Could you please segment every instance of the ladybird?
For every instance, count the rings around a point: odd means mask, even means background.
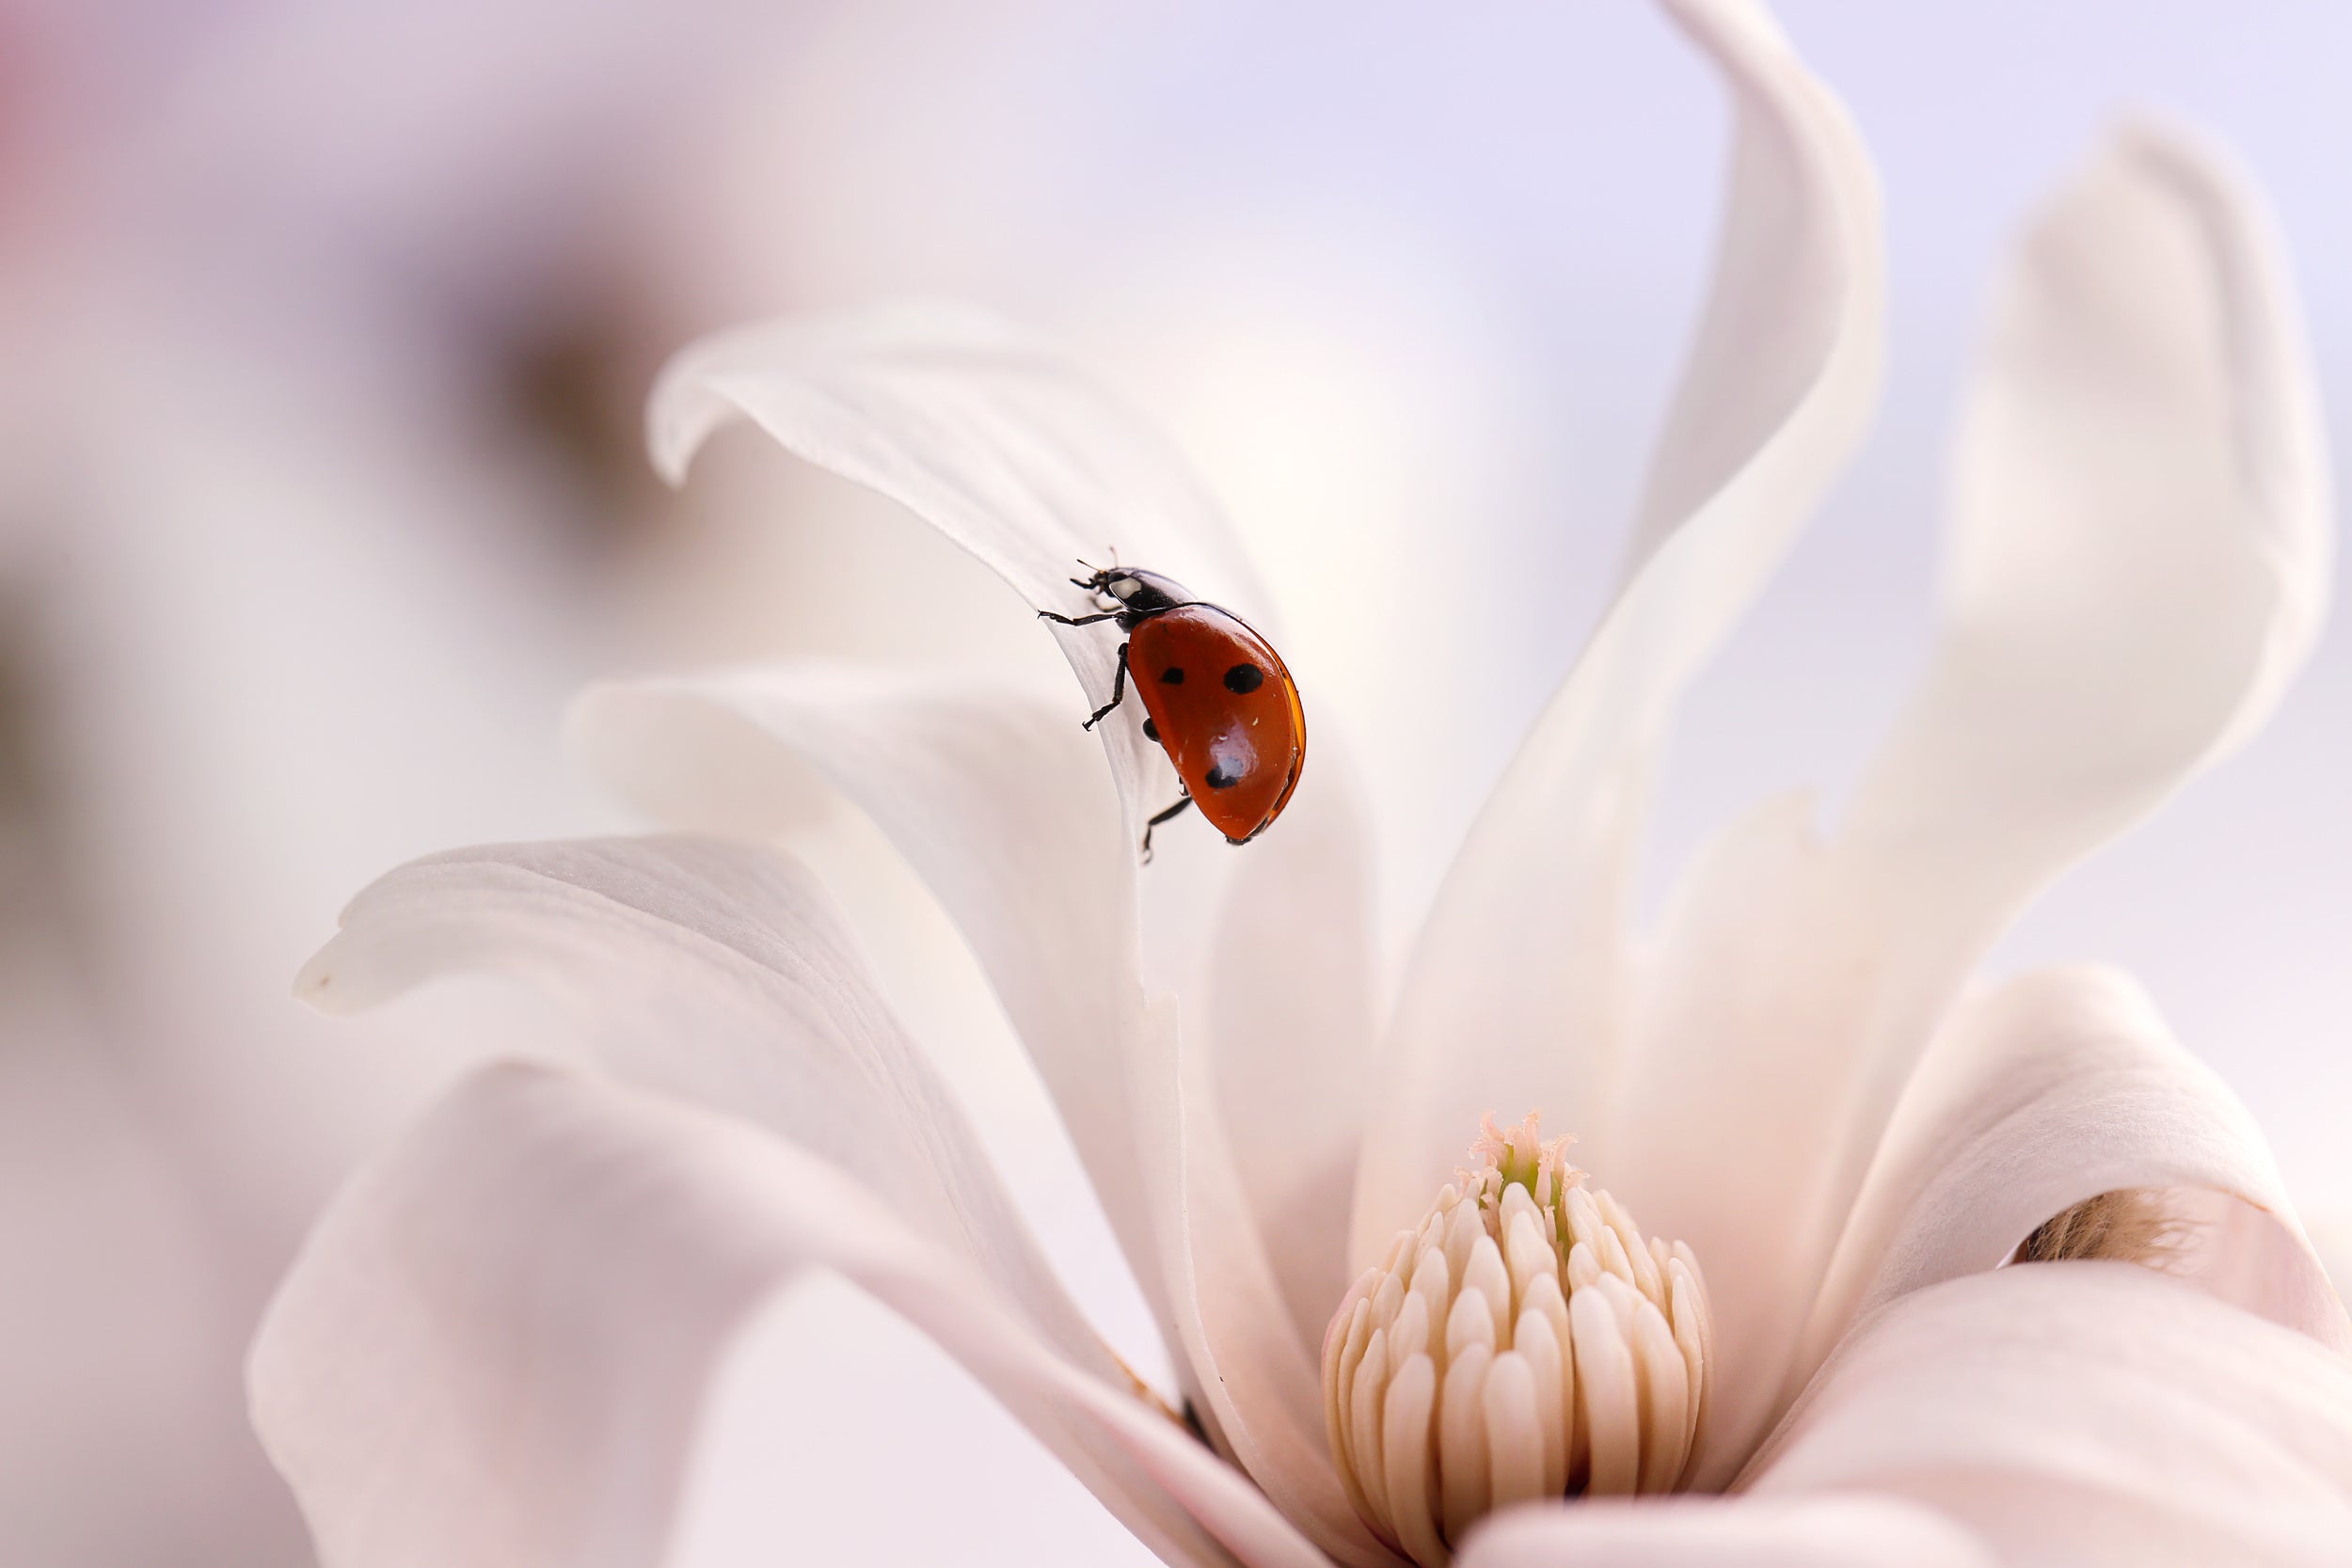
[[[1245,844],[1267,828],[1285,808],[1302,771],[1306,740],[1300,692],[1282,660],[1266,640],[1231,611],[1196,599],[1182,585],[1158,573],[1120,567],[1097,569],[1081,561],[1093,576],[1070,581],[1110,601],[1114,609],[1076,618],[1041,610],[1040,617],[1073,626],[1114,621],[1126,636],[1119,650],[1111,700],[1083,723],[1089,730],[1122,705],[1131,681],[1146,713],[1143,733],[1166,751],[1184,789],[1184,798],[1148,820],[1141,849],[1150,856],[1152,830],[1194,805],[1233,845]]]

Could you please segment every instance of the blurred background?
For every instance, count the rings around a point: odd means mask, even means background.
[[[661,358],[695,334],[751,316],[916,293],[973,298],[1065,335],[1168,424],[1233,513],[1272,583],[1320,729],[1363,751],[1409,712],[1423,767],[1375,782],[1385,916],[1400,942],[1483,795],[1596,613],[1706,273],[1725,118],[1711,79],[1645,6],[808,1],[61,1],[0,8],[0,1557],[24,1564],[303,1564],[305,1533],[245,1426],[239,1364],[258,1311],[326,1195],[467,1061],[532,1046],[537,1016],[485,994],[428,994],[355,1024],[309,1015],[288,985],[353,891],[403,858],[459,843],[628,828],[564,758],[562,705],[591,676],[803,652],[1057,667],[1051,645],[992,581],[900,516],[739,436],[721,440],[682,494],[663,492],[642,460],[639,410]],[[1894,358],[1878,436],[1682,723],[1657,838],[1651,903],[1704,832],[1771,788],[1850,779],[1924,651],[1945,441],[1981,300],[2007,237],[2122,107],[2173,114],[2232,146],[2274,201],[2299,277],[2339,455],[2352,407],[2352,10],[2300,3],[1870,6],[1784,0],[1783,23],[1859,119],[1887,187]],[[2251,1102],[2317,1228],[2352,1214],[2352,626],[2342,621],[2261,740],[2037,908],[1997,962],[2105,957],[2139,971],[2185,1037]],[[740,1347],[715,1402],[678,1550],[689,1562],[1140,1560],[1140,1550],[934,1350],[842,1288],[816,1285],[779,1304]],[[1149,1333],[1034,1082],[1001,1037],[946,1062],[1086,1303],[1147,1368]],[[959,1016],[953,942],[868,846],[833,852],[909,990],[918,1034]]]

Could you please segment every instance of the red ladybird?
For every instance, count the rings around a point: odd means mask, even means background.
[[[1234,845],[1246,844],[1271,824],[1288,803],[1303,768],[1306,736],[1298,688],[1274,648],[1242,620],[1218,606],[1199,602],[1175,580],[1149,571],[1113,567],[1072,582],[1110,600],[1116,608],[1076,619],[1042,610],[1041,617],[1074,626],[1114,620],[1129,639],[1120,646],[1111,701],[1084,722],[1089,729],[1122,704],[1131,675],[1147,714],[1142,732],[1165,749],[1185,790],[1184,798],[1148,821],[1142,847],[1148,857],[1152,829],[1193,805]]]

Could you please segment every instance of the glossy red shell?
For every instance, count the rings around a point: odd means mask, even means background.
[[[1129,679],[1198,810],[1232,842],[1246,842],[1271,823],[1288,802],[1302,771],[1306,739],[1303,711],[1295,684],[1273,646],[1238,618],[1214,605],[1189,604],[1141,620],[1129,635]]]

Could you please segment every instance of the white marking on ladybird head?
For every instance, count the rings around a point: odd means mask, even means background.
[[[1142,590],[1142,583],[1132,576],[1113,579],[1107,586],[1107,591],[1114,596],[1123,601],[1131,598]]]

